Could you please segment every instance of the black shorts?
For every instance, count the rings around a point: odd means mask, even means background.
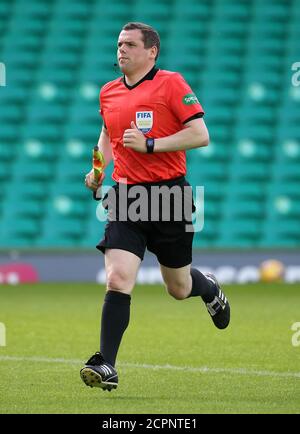
[[[130,185],[116,184],[111,188],[104,198],[102,203],[108,214],[108,221],[105,228],[104,237],[96,247],[104,253],[106,248],[127,250],[143,260],[146,248],[156,255],[160,264],[172,268],[179,268],[192,263],[192,245],[194,233],[192,222],[192,214],[195,210],[191,187],[184,177],[174,179],[162,182]],[[164,190],[165,196],[158,194]],[[175,192],[170,195],[167,190]]]

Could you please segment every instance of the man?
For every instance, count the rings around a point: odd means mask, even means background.
[[[98,144],[107,164],[113,159],[114,163],[114,171],[112,176],[116,183],[113,189],[118,198],[125,183],[129,191],[135,186],[144,186],[148,193],[154,187],[176,187],[181,191],[189,186],[184,177],[186,173],[185,150],[208,145],[209,137],[203,118],[203,109],[189,86],[180,74],[157,69],[155,65],[160,49],[159,34],[151,27],[141,23],[127,23],[119,34],[117,54],[119,67],[124,76],[108,83],[101,89],[100,96],[101,115],[104,121]],[[104,237],[97,247],[104,253],[107,279],[107,290],[102,311],[100,351],[91,357],[80,371],[81,377],[86,385],[100,387],[106,391],[118,386],[118,379],[115,364],[117,353],[123,334],[129,324],[131,293],[135,284],[137,273],[146,248],[157,256],[165,286],[170,295],[179,300],[195,296],[202,298],[215,325],[220,329],[226,328],[230,320],[230,309],[229,304],[214,275],[204,275],[196,269],[191,267],[193,231],[186,231],[186,225],[190,220],[191,214],[179,221],[172,216],[170,221],[162,221],[160,208],[160,221],[139,221],[119,218],[119,214],[126,205],[126,201],[121,202],[117,211],[118,217],[107,223]],[[86,177],[86,186],[94,191],[99,187],[104,177],[96,184],[92,170]],[[174,214],[174,203],[169,206]],[[150,209],[155,205],[149,200]]]

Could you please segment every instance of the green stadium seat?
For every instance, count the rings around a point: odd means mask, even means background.
[[[4,106],[0,105],[0,122],[1,126],[7,122],[12,123],[16,122],[17,123],[23,120],[24,116],[24,114],[20,106],[12,104],[7,106],[3,105]]]
[[[205,218],[203,227],[201,231],[197,232],[196,232],[194,236],[196,241],[200,243],[202,247],[204,247],[215,242],[219,235],[219,225],[217,221],[212,219],[206,220]]]
[[[32,237],[30,236],[17,235],[9,233],[5,233],[1,236],[0,243],[0,249],[7,250],[16,249],[25,249],[32,248],[35,243]],[[1,222],[0,220],[0,224],[1,226]]]
[[[269,105],[262,104],[252,103],[248,100],[244,104],[240,106],[240,112],[238,113],[238,117],[243,119],[247,119],[257,123],[262,122],[269,124],[275,125],[276,121],[276,113],[274,113],[273,106]]]
[[[37,81],[41,82],[47,82],[51,83],[55,85],[67,86],[71,86],[74,81],[74,72],[72,68],[66,69],[62,66],[56,68],[55,65],[46,65],[41,67],[37,73],[36,76]]]
[[[250,181],[240,183],[235,180],[233,175],[233,179],[228,182],[226,186],[226,195],[238,196],[244,198],[259,200],[259,199],[263,200],[265,196],[268,184],[263,180],[254,179]]]
[[[33,139],[39,140],[42,142],[50,143],[52,142],[57,143],[61,143],[62,132],[62,128],[54,122],[50,122],[42,121],[44,122],[37,123],[33,122],[29,122],[26,124],[26,128],[23,129],[22,136],[24,140]]]
[[[33,67],[25,67],[22,65],[14,65],[7,62],[6,66],[8,71],[10,71],[9,75],[7,77],[7,86],[30,86],[32,83]]]
[[[9,184],[9,192],[15,192],[17,198],[21,197],[30,202],[30,201],[34,199],[39,200],[43,200],[47,197],[47,193],[48,187],[47,182],[42,182],[34,180],[23,180],[23,178],[21,183],[18,174],[15,172],[13,175],[14,177]]]
[[[6,218],[2,217],[0,229],[1,233],[1,237],[5,233],[7,237],[10,233],[14,237],[28,237],[33,238],[38,236],[40,231],[39,223],[35,219],[22,217],[17,219],[18,218],[13,219],[11,215]]]
[[[1,124],[0,133],[0,143],[5,142],[17,142],[19,136],[19,132],[18,129],[15,124],[10,122],[6,122],[6,123]]]
[[[238,161],[237,163],[231,166],[231,179],[240,180],[240,182],[246,181],[267,181],[270,177],[270,171],[269,164],[266,162],[244,161]]]
[[[77,180],[84,181],[84,175],[90,171],[91,169],[92,157],[90,161],[83,161],[75,159],[69,158],[59,162],[57,166],[57,170],[56,172],[58,180],[70,180],[68,181]],[[92,151],[91,154],[92,156]]]
[[[76,199],[81,199],[86,201],[91,199],[91,194],[86,188],[84,184],[84,173],[75,181],[71,181],[61,180],[54,179],[56,180],[50,186],[49,190],[53,196],[64,196]]]
[[[174,5],[174,11],[175,15],[179,17],[183,16],[185,18],[186,15],[190,16],[191,19],[195,17],[197,18],[200,17],[209,15],[211,12],[212,6],[210,3],[202,2],[195,1],[187,2],[183,0],[177,0]]]
[[[76,52],[78,56],[82,51],[83,45],[85,41],[81,35],[73,34],[72,33],[68,34],[64,34],[63,39],[60,33],[57,29],[57,31],[52,31],[51,37],[47,38],[45,45],[46,50],[54,53],[56,49],[58,53],[59,52],[69,52],[72,57]]]
[[[267,144],[260,142],[247,144],[247,142],[240,141],[234,149],[234,153],[235,153],[234,157],[235,161],[239,160],[250,161],[250,160],[258,162],[267,162],[274,157],[274,152],[272,148],[268,142]]]
[[[83,82],[90,82],[95,84],[99,89],[99,93],[101,87],[108,82],[115,79],[121,75],[117,70],[113,68],[113,63],[115,62],[115,58],[112,55],[112,63],[107,68],[100,70],[89,67],[89,66],[81,68],[78,75],[78,79]]]
[[[235,20],[246,20],[250,17],[251,9],[250,4],[248,3],[232,2],[234,3],[228,2],[224,3],[222,0],[218,0],[215,5],[218,15],[228,20],[232,19]]]
[[[51,28],[53,32],[61,32],[64,34],[75,34],[79,36],[84,37],[86,31],[88,26],[88,21],[82,17],[77,16],[71,17],[66,18],[65,14],[56,14],[53,20]]]
[[[5,36],[5,47],[12,47],[18,52],[22,50],[26,51],[35,52],[39,52],[41,47],[41,40],[37,35],[33,34],[23,34],[21,38],[19,37],[19,33],[15,30],[16,31],[7,32]]]
[[[11,169],[11,165],[6,162],[0,161],[0,181],[3,182],[7,182],[12,176]]]
[[[244,218],[250,217],[254,219],[263,219],[265,210],[264,204],[262,201],[245,198],[245,199],[238,196],[232,196],[225,202],[224,209],[224,215],[228,218],[232,217],[233,218],[243,219]]]
[[[85,235],[83,235],[90,239],[88,240],[93,240],[94,244],[95,244],[102,238],[105,227],[107,223],[107,220],[101,221],[96,218],[96,216],[95,212],[89,214],[90,218],[88,220],[88,215],[86,215],[86,219],[87,223],[86,228]],[[104,212],[102,215],[104,216]]]
[[[55,251],[60,250],[65,251],[65,249],[71,249],[78,248],[80,240],[77,238],[72,236],[68,236],[65,234],[58,234],[54,235],[53,233],[47,234],[42,235],[34,241],[34,247],[37,247],[39,249],[47,249],[47,251],[51,251],[51,250]]]
[[[100,121],[95,123],[85,124],[71,123],[67,125],[65,129],[65,133],[67,138],[78,139],[88,143],[90,143],[94,146],[95,142],[98,140],[101,129],[101,126]]]
[[[37,122],[48,121],[54,123],[62,123],[66,121],[67,112],[67,108],[65,105],[55,101],[50,103],[45,101],[44,102],[40,101],[36,101],[31,103],[28,108],[28,119],[32,122]]]
[[[12,4],[10,2],[6,1],[2,1],[0,5],[0,16],[2,17],[6,17],[11,14],[12,10]]]
[[[60,15],[65,16],[66,19],[75,16],[79,18],[87,20],[90,15],[91,11],[91,6],[89,3],[76,1],[71,2],[67,2],[63,0],[59,0],[56,4],[56,14]]]
[[[28,15],[26,19],[24,19],[23,13],[19,13],[21,14],[16,15],[13,20],[11,24],[11,30],[14,31],[18,31],[21,36],[23,33],[34,34],[42,35],[46,33],[47,29],[45,25],[45,19],[39,17],[35,17]]]
[[[237,140],[244,139],[251,139],[254,141],[266,143],[273,142],[275,137],[275,132],[271,125],[265,124],[259,124],[255,125],[251,123],[241,121],[235,128],[235,136]]]
[[[6,49],[2,51],[2,57],[7,65],[7,69],[12,73],[15,69],[19,67],[26,68],[34,68],[38,62],[36,52],[29,50],[25,50],[23,46],[18,50],[13,43],[10,47],[9,44]]]
[[[234,119],[235,114],[233,109],[231,107],[227,107],[220,105],[220,106],[215,108],[208,112],[205,116],[205,120],[208,120],[216,125],[223,124],[231,124],[231,123]]]
[[[254,3],[254,7],[255,11],[258,15],[262,21],[267,18],[272,19],[276,22],[276,18],[279,22],[283,21],[286,21],[289,15],[289,9],[286,5],[285,3],[278,3],[270,1],[257,1]]]
[[[299,245],[300,240],[299,225],[299,219],[283,218],[279,220],[267,220],[265,224],[265,237],[268,239],[274,239],[280,242],[280,240],[292,240],[296,241]]]
[[[107,70],[109,70],[113,73],[115,69],[113,65],[117,60],[115,47],[112,47],[102,51],[101,56],[99,56],[99,49],[95,52],[91,50],[86,52],[84,58],[83,57],[85,68],[96,68],[98,69],[98,73],[100,73],[103,68]]]
[[[226,169],[226,165],[222,163],[216,162],[210,162],[209,164],[205,164],[202,159],[202,162],[194,161],[190,161],[189,165],[191,172],[192,177],[191,178],[193,183],[197,178],[200,182],[204,182],[209,179],[214,180],[224,180],[227,175]]]
[[[228,88],[224,88],[222,92],[220,94],[219,90],[215,89],[211,89],[209,90],[205,88],[205,80],[203,80],[203,89],[201,95],[201,101],[203,101],[203,104],[211,104],[212,108],[216,105],[218,105],[223,104],[228,106],[232,105],[236,105],[239,95],[238,89],[237,89],[233,87]]]
[[[29,164],[34,163],[34,164],[45,159],[49,162],[55,162],[57,159],[60,152],[59,146],[53,143],[41,142],[33,140],[28,140],[23,144],[19,148],[19,162],[20,166]]]
[[[287,181],[287,180],[292,181],[300,181],[300,161],[296,162],[289,162],[284,164],[280,163],[274,164],[273,169],[274,176],[278,179],[284,180]]]
[[[215,143],[211,141],[208,146],[209,147],[199,148],[195,151],[188,152],[187,157],[188,162],[194,158],[196,163],[196,161],[204,164],[206,160],[210,161],[214,161],[218,163],[222,163],[222,162],[226,163],[230,158],[230,154],[228,151],[228,145],[223,143],[217,142]]]
[[[267,188],[271,194],[272,193],[278,196],[283,195],[287,195],[291,197],[300,198],[299,182],[297,181],[292,180],[278,179],[278,178],[272,182],[273,183],[268,184]]]
[[[96,14],[100,14],[103,18],[103,16],[108,19],[112,19],[116,17],[121,18],[121,17],[125,17],[129,15],[128,4],[127,4],[122,1],[113,1],[115,2],[110,2],[105,4],[105,8],[102,2],[97,2],[95,3],[93,12]]]
[[[258,221],[249,220],[241,220],[236,218],[235,220],[231,219],[230,221],[223,221],[220,225],[220,235],[217,244],[220,247],[237,247],[235,248],[253,247],[257,246],[260,240],[261,236],[261,228]]]
[[[31,17],[42,16],[49,17],[49,5],[46,4],[48,3],[41,2],[37,0],[32,0],[30,1],[25,4],[21,1],[16,1],[14,5],[14,9],[17,13],[22,14],[26,17],[30,18]]]
[[[204,193],[206,198],[208,196],[210,200],[212,200],[216,201],[220,203],[220,202],[224,196],[224,192],[221,187],[223,185],[220,181],[213,179],[206,179],[208,180],[204,180],[203,184],[205,189]]]
[[[12,158],[12,156],[16,151],[17,146],[10,144],[5,143],[1,143],[0,150],[0,179],[7,174],[7,165],[11,162]]]
[[[98,123],[100,132],[100,123],[103,121],[99,113],[99,104],[98,100],[86,101],[81,98],[78,102],[73,104],[69,111],[69,116],[70,122],[77,122],[88,123],[93,124]]]
[[[18,194],[17,194],[15,198],[12,197],[7,200],[5,204],[5,208],[2,214],[4,216],[10,217],[12,219],[18,219],[28,218],[31,220],[35,219],[39,219],[43,217],[44,211],[43,203],[39,200],[27,200],[29,199]]]
[[[48,237],[52,235],[54,237],[61,237],[63,236],[77,238],[81,238],[84,232],[83,226],[84,228],[83,222],[79,219],[69,218],[65,217],[60,219],[56,218],[53,219],[47,218],[43,221],[44,234],[47,234]]]
[[[19,166],[18,160],[14,165],[14,172],[15,176],[21,180],[25,179],[28,180],[33,180],[44,181],[53,179],[54,169],[53,164],[45,161],[30,162],[30,165],[28,159],[28,163],[21,166]]]
[[[207,220],[210,221],[216,220],[221,218],[221,213],[222,209],[221,204],[219,201],[215,200],[211,200],[211,198],[208,191],[205,188],[204,205],[204,211],[205,219],[209,219]]]
[[[259,238],[261,231],[261,221],[257,220],[253,220],[253,219],[248,217],[243,219],[230,219],[223,221],[220,225],[220,229],[223,233],[241,234],[247,235],[250,239],[251,236],[254,240],[255,239]]]
[[[273,234],[269,237],[264,237],[257,246],[259,248],[263,248],[267,245],[270,250],[272,248],[277,250],[280,249],[290,249],[290,248],[294,249],[299,247],[299,241],[292,237],[293,238],[282,236],[277,236]]]
[[[207,86],[212,87],[226,87],[231,88],[238,85],[241,79],[241,75],[238,71],[230,70],[225,74],[221,71],[216,70],[212,65],[205,70],[202,75],[203,80]],[[213,108],[216,109],[221,108],[218,106]],[[223,109],[227,109],[224,106]]]
[[[10,104],[17,105],[24,103],[27,99],[29,95],[29,89],[24,86],[21,84],[14,84],[14,86],[10,86],[8,85],[5,87],[1,88],[1,105],[5,106],[9,106]],[[1,128],[2,130],[2,126],[1,124]]]
[[[224,16],[220,16],[214,20],[214,24],[216,29],[218,29],[218,33],[224,36],[224,35],[229,36],[229,35],[239,37],[245,37],[245,24],[244,20],[224,20]]]

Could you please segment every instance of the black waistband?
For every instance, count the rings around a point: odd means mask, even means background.
[[[156,186],[161,186],[165,185],[167,186],[180,185],[185,182],[185,176],[181,176],[172,179],[159,181],[157,182],[150,182],[131,184],[127,184],[127,188],[129,188],[135,186],[143,186],[147,187]],[[118,186],[121,183],[117,183]]]

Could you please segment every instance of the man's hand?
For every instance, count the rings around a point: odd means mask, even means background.
[[[127,147],[141,153],[146,153],[147,151],[146,143],[146,139],[143,133],[138,129],[133,121],[131,123],[131,129],[127,129],[124,133],[123,138],[124,147]]]
[[[92,169],[85,177],[85,184],[87,188],[93,191],[96,191],[102,184],[105,177],[105,173],[103,172],[100,178],[98,184],[96,181],[94,177],[94,170]]]

